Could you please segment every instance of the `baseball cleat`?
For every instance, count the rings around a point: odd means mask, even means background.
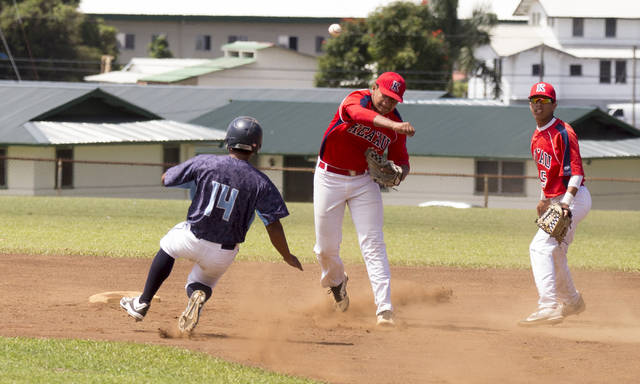
[[[527,326],[550,325],[557,324],[562,322],[564,318],[563,313],[563,305],[559,305],[552,308],[542,308],[528,316],[527,318],[518,322],[519,326],[527,327]]]
[[[180,317],[178,321],[178,327],[181,332],[190,332],[194,329],[197,324],[199,320],[201,310],[206,299],[206,294],[201,290],[195,290],[192,294],[188,302],[187,306],[185,310]]]
[[[135,297],[123,297],[120,301],[120,306],[132,317],[137,321],[142,321],[144,318],[151,304],[143,303],[139,302],[139,296]]]
[[[344,312],[348,309],[349,305],[349,298],[347,294],[346,288],[348,279],[346,272],[344,275],[344,279],[342,283],[335,287],[330,287],[330,291],[333,295],[335,302],[335,307],[342,312]]]
[[[390,327],[396,326],[395,325],[395,321],[394,323],[392,311],[388,310],[382,312],[377,315],[377,326]]]
[[[564,316],[577,315],[581,313],[586,309],[586,305],[583,299],[581,294],[578,294],[579,296],[578,300],[575,303],[571,304],[567,304],[563,305],[562,314]]]

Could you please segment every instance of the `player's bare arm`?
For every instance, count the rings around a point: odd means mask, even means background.
[[[410,170],[410,166],[408,165],[401,165],[402,171],[401,180],[403,181],[408,175]]]
[[[407,135],[408,136],[413,136],[415,133],[415,129],[410,122],[397,122],[387,118],[381,115],[376,115],[373,120],[374,126],[378,127],[387,128],[391,129],[398,133]]]
[[[569,193],[575,197],[578,191],[578,188],[573,186],[569,186],[567,189],[567,193]],[[562,202],[560,204],[563,209],[565,216],[569,214],[570,214],[569,204]]]
[[[265,227],[269,235],[271,242],[276,249],[282,256],[284,261],[291,266],[296,268],[302,271],[303,268],[297,257],[290,253],[284,230],[280,221],[276,220]]]
[[[550,200],[548,199],[541,199],[538,203],[536,208],[538,215],[539,216],[540,216],[546,211],[550,204]]]

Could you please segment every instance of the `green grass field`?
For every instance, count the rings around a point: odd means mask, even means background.
[[[157,252],[159,240],[171,227],[185,218],[188,201],[23,197],[0,197],[0,253],[68,255],[150,258]],[[297,383],[303,380],[225,362],[206,355],[179,349],[144,345],[71,340],[0,338],[0,383],[63,382],[197,382],[201,381],[227,383]],[[474,267],[481,268],[529,268],[528,245],[536,230],[533,210],[428,208],[387,206],[385,210],[385,234],[390,260],[393,265]],[[636,233],[640,225],[640,213],[633,211],[601,211],[593,210],[581,224],[569,254],[570,265],[574,268],[607,270],[640,271],[640,238]],[[315,263],[313,213],[312,204],[288,204],[292,216],[282,220],[292,251],[305,263]],[[270,245],[264,226],[257,219],[241,248],[239,260],[280,262],[280,257]],[[353,225],[348,214],[345,218],[342,254],[345,263],[362,263]]]
[[[77,198],[1,197],[0,202],[0,253],[87,255],[146,258],[153,257],[157,251],[160,238],[175,224],[185,219],[189,202],[181,200],[140,200]],[[385,234],[390,260],[393,265],[482,267],[499,268],[529,268],[528,245],[536,230],[533,210],[428,208],[389,206],[385,208]],[[640,239],[636,232],[640,225],[640,213],[633,211],[594,211],[580,225],[576,238],[569,251],[570,264],[574,267],[589,269],[640,271]],[[307,203],[293,203],[288,205],[292,215],[282,220],[287,234],[291,250],[305,263],[315,263],[313,213],[312,205]],[[257,218],[249,232],[245,243],[241,245],[239,260],[267,261],[278,262],[280,257],[270,244],[264,227]],[[348,213],[345,217],[344,234],[341,254],[346,263],[361,263],[361,258],[353,225]]]
[[[277,374],[254,368],[250,368],[216,359],[208,355],[177,348],[165,347],[128,343],[104,342],[76,340],[39,339],[17,338],[0,338],[0,383],[172,383],[254,383],[275,384],[314,383],[314,381]]]

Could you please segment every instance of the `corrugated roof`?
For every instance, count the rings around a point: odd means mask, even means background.
[[[466,106],[444,105],[408,105],[402,104],[398,109],[403,118],[415,126],[417,133],[407,141],[409,154],[425,156],[463,157],[530,159],[530,140],[535,124],[531,117],[529,108],[525,106]],[[296,155],[314,155],[318,153],[323,134],[338,108],[336,103],[281,102],[269,101],[236,101],[226,106],[193,120],[193,123],[206,126],[223,126],[240,114],[253,116],[259,120],[265,131],[262,150],[263,153],[278,153]],[[556,116],[571,123],[587,117],[595,111],[590,108],[576,108],[558,108]],[[589,153],[589,157],[610,157],[610,152],[594,150]],[[606,119],[608,115],[601,113],[593,116]],[[292,116],[304,116],[301,120]],[[640,146],[635,152],[640,155]]]
[[[221,48],[223,50],[254,51],[256,51],[274,46],[274,44],[267,42],[245,41],[235,41],[235,42],[222,45]]]
[[[223,58],[213,59],[201,64],[188,67],[148,76],[142,77],[138,80],[141,81],[165,83],[170,83],[182,81],[191,78],[226,69],[234,68],[249,64],[256,62],[256,58],[228,57],[221,57]]]
[[[226,1],[194,0],[170,1],[138,0],[133,1],[129,0],[82,0],[79,8],[81,12],[93,14],[172,15],[263,16],[268,17],[308,17],[312,18],[331,17],[343,18],[348,17],[365,17],[379,6],[388,4],[395,0],[326,0],[319,2],[301,2],[292,0],[264,1]]]
[[[27,144],[78,144],[147,142],[200,141],[219,141],[224,140],[226,130],[221,130],[166,120],[150,120],[148,121],[121,123],[114,124],[110,123],[82,123],[39,121],[24,123],[21,128],[27,131],[33,139]]]
[[[165,118],[178,121],[188,122],[202,115],[227,104],[232,100],[258,100],[324,102],[338,103],[355,89],[337,88],[305,88],[287,89],[265,88],[226,88],[195,86],[187,86],[149,85],[145,86],[137,85],[111,85],[99,85],[104,90],[131,102],[153,111]],[[404,95],[405,102],[407,103],[439,98],[444,95],[445,91],[427,91],[407,90]]]
[[[625,0],[609,0],[605,3],[597,1],[571,0],[522,0],[515,10],[513,15],[526,15],[532,4],[539,2],[549,17],[581,18],[609,18],[636,19],[640,18],[640,8],[635,1]]]
[[[621,59],[633,59],[633,50],[631,47],[627,48],[609,48],[605,47],[601,48],[591,47],[589,48],[567,48],[563,49],[563,51],[575,57],[582,58],[598,58]],[[640,55],[640,52],[636,52],[636,57]]]
[[[632,139],[612,140],[580,140],[580,150],[583,158],[601,158],[624,157],[640,157],[640,138],[630,138]]]
[[[23,123],[30,120],[35,117],[85,95],[93,91],[96,88],[68,87],[62,86],[51,83],[33,83],[29,86],[16,85],[17,83],[9,82],[0,87],[0,126],[0,137],[5,137]]]
[[[184,68],[203,64],[209,62],[211,59],[193,59],[171,58],[132,58],[122,70],[118,71],[114,71],[93,75],[85,76],[84,80],[90,82],[135,83],[140,79],[144,77],[172,71]]]
[[[69,101],[96,89],[102,90],[155,113],[165,119],[186,122],[227,104],[232,100],[314,101],[338,103],[354,89],[340,88],[298,88],[292,89],[270,88],[228,88],[201,86],[185,86],[157,85],[77,83],[62,82],[6,81],[0,80],[0,97],[3,101],[0,105],[0,133],[5,121],[10,123],[12,115],[22,110],[26,119],[15,116],[15,120],[21,123],[64,102]],[[446,91],[430,91],[408,90],[403,94],[406,103],[439,98],[445,95]]]

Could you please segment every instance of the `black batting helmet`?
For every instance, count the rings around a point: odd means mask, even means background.
[[[262,140],[262,129],[259,123],[255,118],[247,116],[241,116],[235,118],[229,125],[227,129],[225,141],[227,147],[230,148],[243,150],[247,151],[256,152],[261,148]]]

